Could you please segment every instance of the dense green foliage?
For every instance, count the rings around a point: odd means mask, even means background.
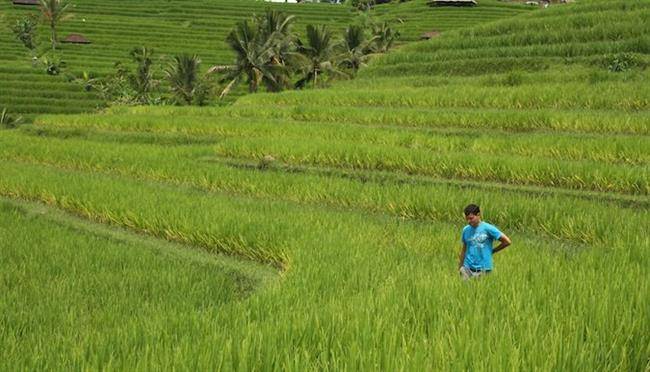
[[[650,94],[646,67],[649,2],[621,0],[559,5],[470,29],[445,33],[436,40],[405,45],[359,69],[359,77],[328,88],[244,96],[228,107],[113,107],[100,114],[41,115],[31,124],[0,132],[0,195],[8,201],[0,203],[0,291],[0,369],[105,369],[272,370],[568,370],[640,371],[647,369],[650,352],[649,249],[646,222],[650,216]],[[481,204],[485,219],[505,231],[515,244],[495,256],[495,270],[489,277],[462,283],[456,270],[463,207],[471,202]]]

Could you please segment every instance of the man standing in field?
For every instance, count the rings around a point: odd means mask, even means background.
[[[481,221],[480,209],[478,205],[470,204],[464,210],[465,218],[469,224],[462,229],[462,247],[459,257],[459,270],[461,277],[465,280],[490,273],[493,268],[493,264],[492,255],[502,250],[511,244],[511,240],[493,225]],[[501,241],[499,245],[493,248],[493,240]]]

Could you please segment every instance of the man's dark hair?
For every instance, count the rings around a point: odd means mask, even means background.
[[[464,212],[465,216],[467,216],[471,214],[477,215],[480,213],[480,209],[478,205],[474,204],[470,204],[465,207]]]

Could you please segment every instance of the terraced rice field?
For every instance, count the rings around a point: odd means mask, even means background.
[[[204,1],[199,2],[173,1],[164,2],[84,1],[73,2],[73,18],[61,23],[59,33],[62,38],[71,33],[80,33],[93,43],[89,45],[61,44],[61,59],[67,63],[66,73],[77,76],[86,71],[94,76],[102,76],[114,72],[114,65],[116,61],[130,62],[128,54],[133,47],[145,46],[153,48],[158,59],[185,52],[199,54],[205,66],[230,63],[233,57],[225,42],[226,35],[237,21],[248,18],[253,14],[263,12],[266,7],[289,10],[298,18],[297,26],[301,31],[308,23],[326,23],[341,31],[353,16],[348,8],[333,7],[328,4],[305,4],[299,7],[290,7],[286,4],[269,4],[252,1]],[[3,88],[0,94],[0,107],[7,107],[13,112],[28,114],[89,112],[107,105],[95,92],[84,92],[81,85],[72,83],[62,76],[56,77],[48,76],[40,65],[34,68],[26,49],[16,40],[11,32],[3,32],[0,36],[0,47],[3,51],[0,55],[0,78],[3,82]],[[11,19],[39,12],[35,7],[13,6],[7,0],[0,3],[0,27],[7,28]],[[47,49],[49,32],[45,25],[39,25],[39,42],[42,48]]]
[[[650,368],[649,240],[647,230],[650,202],[650,101],[647,69],[648,1],[596,1],[548,8],[470,29],[447,33],[435,40],[411,44],[372,62],[359,78],[324,89],[244,96],[228,107],[114,107],[100,114],[39,115],[32,125],[0,132],[0,260],[3,264],[0,276],[0,369],[363,370],[569,370],[642,371]],[[478,202],[486,219],[508,234],[515,244],[495,256],[495,272],[480,280],[463,283],[456,272],[464,205]],[[611,53],[633,53],[635,64],[622,72],[607,71]],[[563,38],[543,28],[544,23],[558,28]],[[599,29],[604,21],[617,32],[608,34]]]
[[[267,3],[249,0],[168,1],[163,3],[149,0],[128,2],[112,0],[107,1],[87,0],[74,2],[73,18],[61,23],[59,34],[62,38],[71,33],[80,33],[91,41],[90,45],[61,44],[61,57],[67,64],[65,71],[68,75],[79,76],[84,72],[100,77],[113,72],[115,61],[130,62],[128,54],[133,47],[145,46],[154,48],[156,59],[182,53],[196,53],[202,58],[204,68],[216,64],[232,63],[233,55],[225,43],[226,36],[236,22],[268,8],[279,9],[296,16],[296,30],[302,33],[307,24],[326,24],[339,33],[358,16],[350,6],[312,3],[298,4]],[[40,64],[32,62],[27,51],[11,32],[1,32],[0,37],[0,79],[3,84],[0,94],[0,108],[7,107],[11,112],[26,114],[29,119],[40,113],[69,113],[90,112],[106,106],[106,102],[95,92],[85,92],[80,84],[71,83],[63,76],[48,76]],[[388,20],[403,33],[402,43],[418,38],[417,32],[434,27],[444,30],[469,26],[496,19],[512,16],[527,9],[520,6],[505,5],[495,1],[488,1],[475,9],[462,9],[442,10],[430,8],[422,1],[415,1],[411,4],[394,4],[376,7],[375,18]],[[1,1],[0,6],[0,27],[7,30],[12,19],[38,12],[34,7],[13,6],[10,1]],[[41,24],[38,32],[40,48],[47,50],[49,30]],[[236,91],[236,96],[243,95],[244,89]]]

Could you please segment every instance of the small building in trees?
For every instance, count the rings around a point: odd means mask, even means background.
[[[65,39],[61,40],[62,43],[81,44],[90,44],[91,42],[81,34],[69,34]]]
[[[13,5],[20,5],[37,6],[40,4],[39,0],[13,0]]]
[[[431,0],[427,2],[427,5],[432,6],[476,6],[477,4],[476,0]]]

